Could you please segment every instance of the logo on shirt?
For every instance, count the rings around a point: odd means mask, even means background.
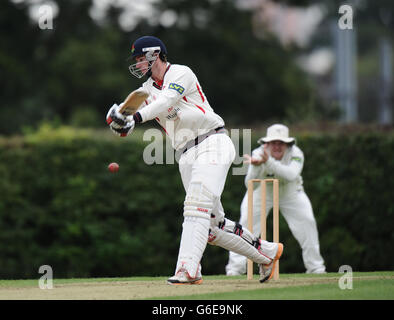
[[[291,160],[297,161],[301,163],[302,163],[302,159],[299,157],[292,157]]]
[[[169,114],[165,117],[169,120],[174,120],[178,117],[178,113],[180,110],[180,108],[178,107],[171,107],[167,110]]]
[[[171,89],[175,90],[176,91],[180,94],[182,95],[183,94],[185,89],[182,86],[175,83],[170,83],[168,88]]]

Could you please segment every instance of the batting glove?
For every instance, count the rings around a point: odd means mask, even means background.
[[[122,105],[120,105],[114,104],[109,110],[106,117],[106,121],[112,131],[119,136],[124,137],[130,134],[134,128],[135,124],[135,122],[132,116],[127,116],[122,115],[119,111]]]
[[[114,121],[116,125],[114,127],[120,128],[126,125],[128,121],[127,117],[123,115],[119,112],[119,110],[121,107],[121,105],[114,104],[109,110],[106,117],[106,121],[108,125],[111,125]]]
[[[134,119],[133,121],[127,122],[128,123],[124,126],[119,128],[120,127],[113,127],[115,126],[113,125],[118,126],[115,122],[112,122],[109,126],[112,132],[121,137],[125,137],[127,136],[133,131],[135,124]]]

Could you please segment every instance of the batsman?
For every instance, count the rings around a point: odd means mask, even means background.
[[[261,240],[239,224],[227,219],[221,202],[221,198],[229,168],[235,157],[235,149],[232,141],[226,132],[224,121],[211,107],[195,74],[190,68],[184,65],[172,64],[167,61],[167,49],[161,40],[152,36],[143,36],[133,43],[131,53],[132,63],[129,67],[130,72],[138,78],[146,78],[141,87],[133,91],[121,105],[114,104],[107,113],[106,120],[111,130],[117,135],[125,137],[131,133],[136,125],[153,120],[157,121],[166,133],[178,155],[179,170],[186,194],[184,202],[182,232],[174,275],[168,279],[167,283],[173,285],[198,284],[202,283],[201,260],[207,244],[216,245],[237,253],[259,264],[260,282],[265,282],[273,277],[273,270],[283,251],[283,245]]]

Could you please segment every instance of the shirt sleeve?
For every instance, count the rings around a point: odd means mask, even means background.
[[[295,153],[291,155],[290,164],[284,164],[279,161],[274,159],[275,158],[270,157],[265,164],[268,171],[272,172],[279,178],[288,181],[294,181],[297,177],[297,176],[301,174],[303,167],[304,161],[304,157],[301,151],[300,153]]]
[[[195,81],[193,72],[188,68],[182,68],[181,70],[177,70],[171,73],[171,68],[168,73],[165,77],[165,86],[158,98],[140,110],[139,111],[143,123],[153,119],[166,110],[166,109],[175,104],[181,99],[192,86]]]

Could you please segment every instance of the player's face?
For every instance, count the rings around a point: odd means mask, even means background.
[[[143,54],[142,56],[138,56],[135,58],[136,62],[136,68],[139,69],[142,74],[145,74],[148,70],[149,64],[145,56]]]
[[[268,149],[269,149],[271,156],[277,160],[281,160],[283,158],[284,154],[287,149],[287,144],[279,140],[273,140],[275,141],[268,142],[267,145]]]

